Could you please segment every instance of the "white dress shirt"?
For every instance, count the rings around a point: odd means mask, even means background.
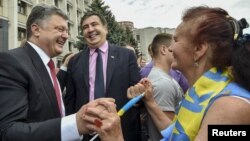
[[[81,136],[79,134],[76,121],[76,114],[68,115],[70,116],[65,116],[65,109],[64,104],[62,98],[62,92],[60,91],[61,98],[62,104],[62,112],[63,116],[61,120],[61,141],[74,141],[81,140]],[[28,41],[28,42],[38,54],[42,60],[50,76],[53,85],[53,81],[51,75],[49,66],[47,65],[51,58],[40,48],[36,45]],[[59,86],[60,88],[60,85]]]

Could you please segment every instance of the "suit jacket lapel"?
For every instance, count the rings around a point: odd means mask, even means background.
[[[79,60],[84,63],[80,65],[81,69],[82,71],[83,69],[83,76],[85,77],[83,77],[86,87],[88,90],[89,92],[89,49],[85,49],[87,50],[84,50],[83,55],[83,60],[81,60],[83,61]],[[81,74],[80,76],[82,76]]]
[[[118,58],[116,53],[115,48],[113,45],[109,45],[108,56],[107,69],[106,76],[107,74],[106,83],[106,90],[108,90],[108,88],[109,88],[112,76],[115,66],[115,59]]]
[[[26,45],[24,47],[28,53],[28,54],[31,58],[33,65],[34,66],[36,70],[39,75],[37,76],[41,76],[40,78],[42,82],[45,93],[50,101],[53,110],[56,115],[57,116],[61,116],[60,113],[57,103],[56,95],[54,89],[53,85],[48,72],[43,63],[40,57],[37,53],[30,45],[26,43]]]

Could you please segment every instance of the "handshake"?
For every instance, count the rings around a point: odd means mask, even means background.
[[[79,134],[87,134],[95,132],[97,133],[102,141],[124,141],[123,137],[119,115],[117,113],[115,102],[115,100],[111,98],[100,98],[93,101],[92,101],[87,104],[82,106],[80,110],[76,113],[77,126]]]
[[[120,109],[118,113],[116,109],[115,100],[111,98],[100,98],[90,102],[87,104],[82,106],[80,110],[76,113],[77,127],[80,134],[87,134],[95,132],[97,133],[102,141],[124,141],[121,126],[120,116],[121,116],[131,107],[136,104],[139,100],[143,98],[143,101],[147,101],[147,99],[153,99],[152,92],[152,85],[148,79],[142,79],[138,84],[127,89],[127,97],[131,99],[131,100]],[[147,95],[145,96],[145,92],[147,92]]]

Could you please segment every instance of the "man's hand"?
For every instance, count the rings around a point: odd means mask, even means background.
[[[88,108],[86,111],[86,115],[83,116],[83,119],[87,122],[93,124],[88,124],[87,127],[89,130],[94,131],[98,133],[101,140],[104,141],[124,141],[122,132],[120,118],[117,113],[116,109],[116,105],[114,103],[106,101],[100,101],[98,102],[100,106],[105,107],[105,110],[101,109],[92,108]]]
[[[101,104],[99,103],[107,103],[111,104],[116,105],[114,104],[115,100],[111,98],[101,98],[90,102],[87,104],[82,106],[80,110],[76,113],[77,127],[80,135],[85,134],[91,133],[94,131],[89,128],[87,128],[88,126],[93,125],[97,125],[101,126],[102,123],[100,121],[97,116],[94,114],[93,114],[86,112],[90,109],[93,109],[99,113],[103,111],[107,111],[107,108]],[[97,121],[92,120],[84,120],[85,118],[83,117],[87,116],[87,114],[90,119],[96,119],[96,120]],[[100,123],[97,123],[98,121]]]

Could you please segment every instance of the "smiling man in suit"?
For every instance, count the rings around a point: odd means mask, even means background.
[[[88,48],[75,55],[70,61],[67,70],[67,91],[65,99],[66,113],[69,114],[73,113],[79,109],[82,105],[97,98],[102,97],[110,97],[116,100],[117,109],[119,109],[129,100],[126,96],[127,88],[135,84],[140,80],[139,69],[136,62],[136,57],[133,51],[129,50],[129,49],[110,44],[107,40],[108,29],[106,21],[104,17],[97,13],[90,11],[83,16],[81,20],[81,26],[83,35],[87,43]],[[140,137],[139,132],[140,128],[139,111],[137,107],[133,107],[121,118],[123,134],[126,141],[139,141]],[[88,140],[92,137],[89,135],[85,135],[83,140]],[[62,71],[60,71],[58,76],[62,76]]]
[[[26,27],[27,31],[27,41],[23,47],[18,48],[5,52],[0,52],[0,124],[0,141],[7,141],[65,141],[80,140],[82,135],[90,132],[87,128],[87,122],[82,121],[82,115],[85,114],[86,106],[80,106],[82,108],[71,115],[65,117],[64,105],[61,96],[62,94],[55,75],[55,69],[52,58],[62,53],[64,44],[65,44],[68,38],[68,32],[67,15],[61,10],[56,7],[43,4],[34,6],[28,18]],[[100,99],[87,104],[87,106],[97,108],[97,104]]]

